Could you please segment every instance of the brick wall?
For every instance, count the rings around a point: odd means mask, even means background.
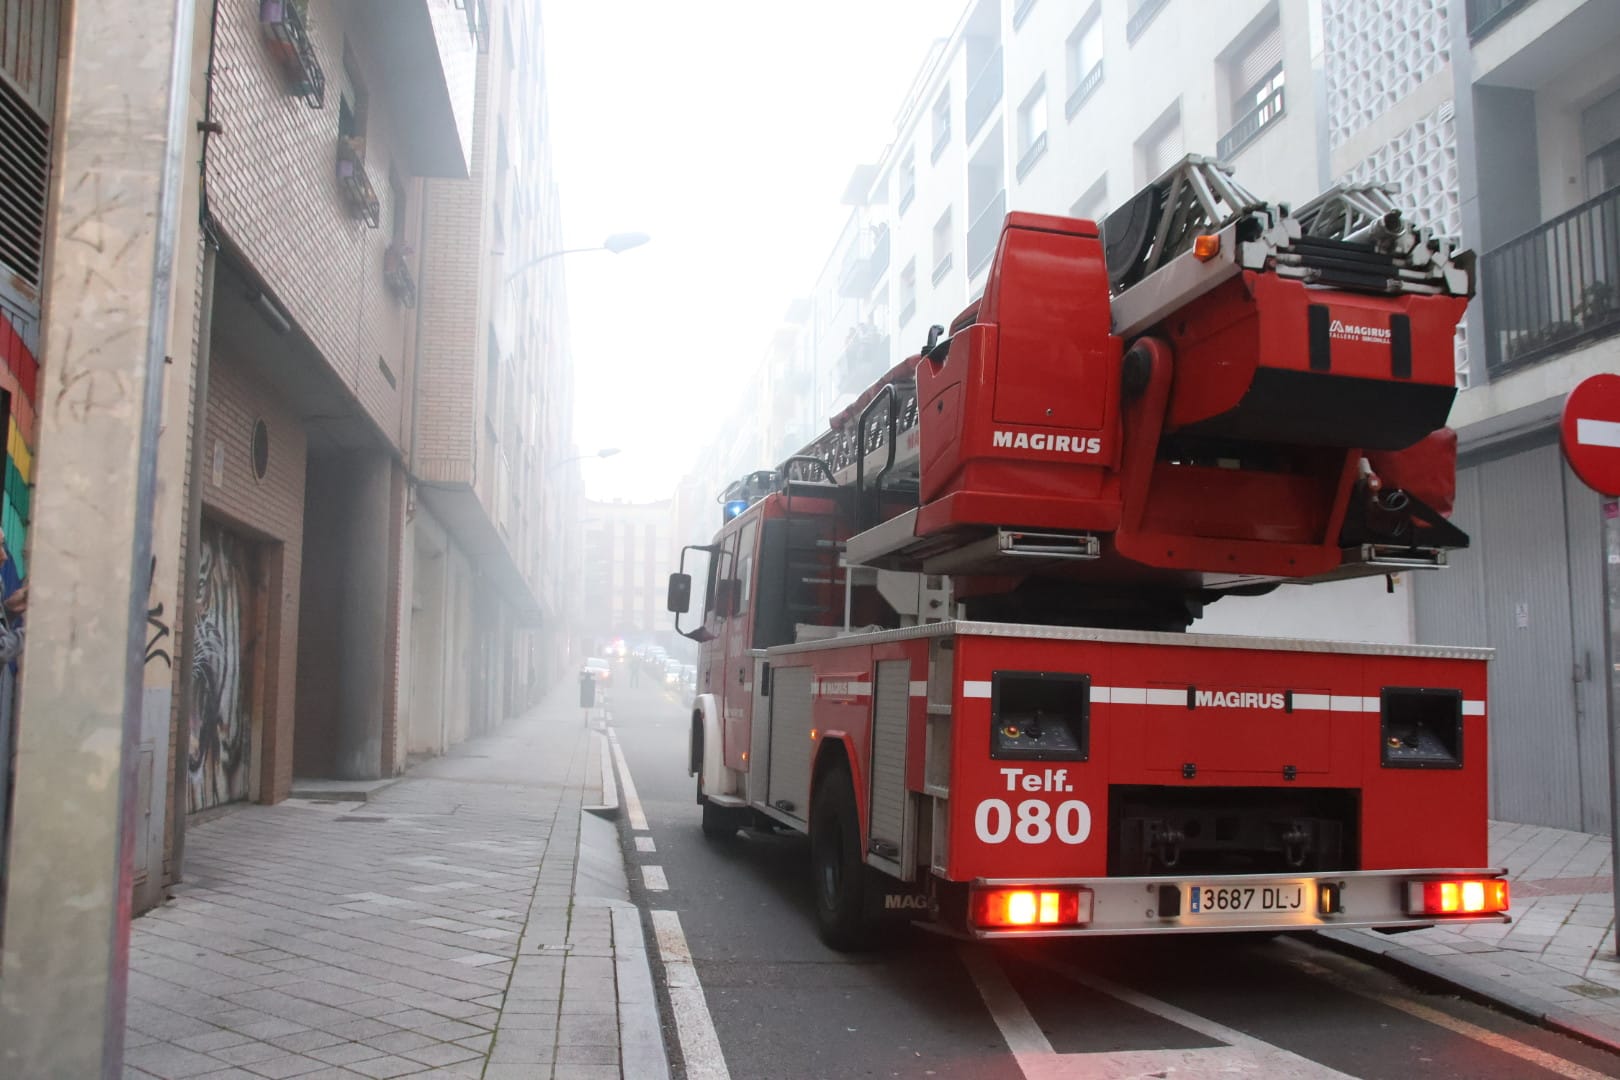
[[[282,403],[275,393],[216,341],[210,364],[206,432],[195,451],[204,454],[202,495],[205,517],[259,542],[262,595],[268,599],[268,639],[264,664],[267,685],[257,688],[260,709],[254,720],[259,724],[257,771],[261,801],[272,802],[287,797],[294,772],[292,753],[307,445],[301,422]],[[251,451],[253,428],[262,419],[269,432],[268,467],[262,480],[255,475]]]
[[[219,227],[268,285],[277,302],[304,331],[345,386],[396,448],[402,443],[405,380],[414,314],[397,303],[383,282],[384,254],[390,241],[395,205],[389,178],[392,165],[400,176],[406,204],[402,242],[416,246],[414,202],[422,186],[394,162],[394,117],[382,92],[381,58],[362,34],[347,37],[357,75],[369,92],[365,118],[365,168],[380,204],[380,228],[373,229],[350,212],[335,174],[341,97],[355,97],[344,63],[345,15],[352,5],[320,2],[309,5],[309,31],[326,79],[325,108],[313,109],[287,92],[259,27],[259,0],[219,0],[213,108],[226,133],[210,142],[208,160],[208,206]]]

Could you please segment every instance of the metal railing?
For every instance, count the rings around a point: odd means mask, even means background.
[[[969,228],[967,240],[968,275],[970,279],[985,265],[994,253],[1005,215],[1006,195],[1004,188],[975,218]]]
[[[1218,140],[1216,156],[1222,160],[1227,160],[1251,142],[1264,130],[1284,115],[1285,107],[1285,86],[1278,86],[1273,92],[1237,120],[1229,131]]]
[[[1466,0],[1466,27],[1471,41],[1476,41],[1492,32],[1528,3],[1530,0]]]
[[[1170,0],[1142,0],[1129,15],[1126,30],[1128,43],[1133,43],[1153,20],[1156,15],[1168,4]]]
[[[1486,370],[1491,379],[1497,379],[1565,352],[1589,340],[1620,332],[1620,191],[1617,187],[1485,254],[1481,260],[1481,290],[1485,327]]]
[[[1103,77],[1103,61],[1099,60],[1081,80],[1067,99],[1066,108],[1066,118],[1072,118],[1100,85]]]
[[[970,144],[1001,100],[1003,95],[1003,61],[1002,49],[998,46],[991,54],[969,84],[965,108],[966,136]]]

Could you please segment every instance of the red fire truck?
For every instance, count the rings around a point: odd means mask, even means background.
[[[859,947],[887,914],[976,938],[1427,925],[1442,920],[1506,920],[1508,884],[1487,862],[1486,650],[1188,633],[1208,603],[1290,586],[1437,568],[1468,538],[1447,521],[1455,475],[1453,336],[1472,289],[1472,256],[1409,223],[1381,187],[1338,187],[1296,210],[1254,198],[1216,161],[1188,157],[1103,222],[1009,213],[980,298],[864,393],[808,448],[724,492],[724,523],[713,543],[687,548],[669,590],[677,629],[702,643],[690,749],[705,834],[721,839],[746,826],[808,833],[819,931],[835,947]],[[695,600],[686,558],[707,556],[699,624],[681,627]]]

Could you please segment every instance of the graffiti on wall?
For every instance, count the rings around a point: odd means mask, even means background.
[[[190,733],[188,807],[193,812],[248,797],[248,771],[251,748],[253,619],[252,614],[252,548],[239,538],[211,523],[203,528],[193,617],[196,621],[192,687],[188,711]]]

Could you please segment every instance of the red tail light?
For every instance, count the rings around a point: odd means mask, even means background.
[[[984,889],[974,892],[971,905],[972,921],[977,926],[988,929],[1010,929],[1073,926],[1090,920],[1090,890],[1066,888],[1050,889],[1009,887]]]
[[[1449,879],[1417,882],[1410,882],[1408,886],[1408,909],[1411,914],[1432,915],[1465,915],[1501,913],[1509,909],[1509,882],[1499,879]]]

